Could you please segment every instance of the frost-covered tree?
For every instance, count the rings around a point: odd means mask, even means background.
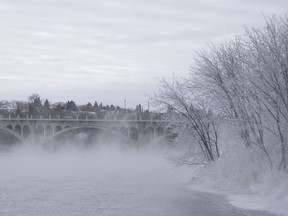
[[[247,30],[246,34],[248,38],[249,46],[249,60],[247,64],[252,75],[251,81],[254,91],[258,93],[259,99],[267,112],[266,118],[268,118],[267,127],[279,138],[281,153],[279,168],[286,170],[287,168],[287,164],[286,157],[288,149],[288,71],[288,18],[287,15],[282,17],[274,17],[270,19],[266,19],[266,24],[264,29],[255,29]],[[275,143],[275,149],[279,147]]]
[[[215,116],[221,119],[221,123],[235,129],[244,146],[248,149],[257,149],[263,155],[272,167],[277,164],[280,169],[287,170],[288,138],[288,15],[267,19],[264,28],[254,29],[247,29],[245,33],[225,43],[211,45],[207,50],[197,53],[194,64],[188,77],[179,81],[175,79],[170,83],[162,81],[159,93],[154,99],[160,104],[165,105],[170,114],[170,118],[175,122],[174,127],[196,140],[195,132],[200,141],[199,145],[207,159],[213,161],[219,154],[216,129],[209,127],[215,125]],[[211,141],[209,146],[205,144],[206,140]],[[191,145],[195,150],[195,144]],[[205,129],[202,131],[198,128]]]
[[[170,127],[173,133],[177,134],[177,139],[182,141],[188,137],[189,143],[185,152],[182,156],[172,159],[177,163],[189,165],[198,164],[207,164],[214,162],[219,157],[218,138],[218,133],[214,115],[197,96],[191,90],[189,83],[184,80],[177,80],[176,78],[170,83],[164,80],[161,83],[161,88],[158,94],[153,97],[153,101],[163,109],[168,110],[166,118],[170,123]]]
[[[208,101],[213,110],[219,114],[235,127],[244,144],[248,148],[254,145],[259,147],[267,157],[272,166],[272,162],[264,140],[263,110],[257,93],[251,83],[251,76],[249,73],[247,62],[247,48],[243,39],[237,38],[235,40],[228,43],[217,45],[219,46],[214,45],[210,47],[209,51],[198,53],[195,66],[191,69],[190,82],[194,83],[195,89]]]

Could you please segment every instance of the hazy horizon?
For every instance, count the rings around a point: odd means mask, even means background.
[[[215,1],[208,0],[204,1],[147,1],[143,2],[126,0],[119,2],[114,0],[104,1],[76,0],[46,1],[39,1],[29,0],[24,2],[17,0],[12,1],[0,0],[0,22],[1,26],[0,43],[0,89],[2,94],[0,99],[17,100],[26,100],[31,93],[38,93],[43,99],[47,98],[54,102],[66,100],[73,100],[80,104],[84,104],[88,102],[101,101],[105,104],[122,105],[125,98],[129,107],[135,107],[137,103],[147,107],[148,100],[146,95],[151,95],[158,87],[158,81],[163,77],[169,79],[174,74],[181,75],[187,73],[193,62],[194,52],[205,47],[209,43],[227,39],[244,31],[244,26],[256,27],[265,24],[264,16],[286,13],[288,4],[285,0],[269,1],[247,1],[239,0],[231,2],[227,0]]]

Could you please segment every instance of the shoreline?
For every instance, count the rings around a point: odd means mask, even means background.
[[[214,188],[194,184],[190,184],[185,186],[187,189],[195,193],[199,193],[207,199],[211,199],[213,202],[217,202],[217,204],[222,206],[226,208],[230,208],[231,206],[238,209],[243,209],[249,211],[261,212],[268,215],[283,216],[288,216],[288,197],[281,199],[276,199],[276,197],[268,196],[262,196],[254,194],[236,194],[231,192],[225,191],[221,191]]]

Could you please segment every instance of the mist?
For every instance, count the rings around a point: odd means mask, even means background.
[[[52,144],[58,146],[58,148],[52,148],[44,147],[32,142],[26,143],[22,145],[18,145],[9,151],[0,153],[1,167],[1,171],[11,173],[36,176],[47,175],[48,177],[54,172],[61,172],[64,170],[68,172],[80,172],[88,170],[95,172],[97,176],[97,171],[104,171],[113,172],[125,175],[140,175],[146,172],[158,172],[161,170],[167,174],[175,171],[174,165],[170,164],[166,157],[173,151],[166,148],[167,149],[157,146],[148,145],[141,148],[136,148],[136,145],[131,147],[131,143],[127,144],[113,142],[109,143],[102,141],[106,144],[93,143],[86,147],[84,143],[79,144],[78,142],[73,143],[69,146],[66,140],[61,146],[59,141]]]
[[[140,149],[130,147],[125,149],[122,144],[116,142],[103,145],[98,144],[88,149],[74,145],[67,147],[67,143],[57,150],[46,149],[36,143],[31,142],[0,154],[0,215],[107,215],[145,215],[149,212],[153,215],[164,215],[170,211],[169,203],[173,203],[170,199],[176,199],[176,188],[183,187],[190,177],[185,169],[177,169],[167,161],[168,149],[148,147]],[[178,208],[173,207],[174,211],[179,212]]]

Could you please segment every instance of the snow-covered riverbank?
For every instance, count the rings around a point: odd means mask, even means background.
[[[278,215],[287,216],[288,214],[288,197],[281,199],[276,198],[278,197],[269,196],[249,195],[227,195],[228,199],[229,199],[231,204],[237,207],[242,208],[256,210],[262,210],[277,214]]]
[[[275,197],[271,195],[270,196],[266,196],[254,194],[234,194],[231,192],[218,190],[212,187],[210,187],[206,185],[198,186],[200,185],[189,185],[189,189],[193,191],[196,191],[212,193],[216,194],[223,195],[227,198],[229,203],[238,208],[240,208],[252,210],[257,210],[270,212],[276,215],[287,216],[288,214],[288,197],[282,198],[282,199]]]
[[[260,182],[256,183],[253,186],[248,184],[252,182],[246,182],[246,185],[241,185],[223,178],[221,180],[219,176],[214,176],[214,180],[212,176],[199,175],[190,181],[187,187],[191,190],[216,194],[225,196],[229,203],[236,207],[246,209],[264,211],[270,212],[276,215],[283,216],[288,216],[288,202],[287,177],[285,181],[285,176],[270,176],[270,181],[267,180],[268,176]]]

